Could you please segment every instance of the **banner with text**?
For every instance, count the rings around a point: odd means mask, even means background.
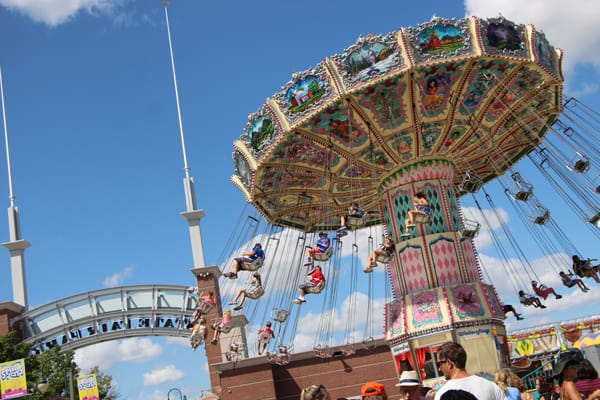
[[[25,358],[0,363],[0,372],[1,376],[0,383],[0,387],[1,399],[11,399],[27,395],[26,375],[25,368]]]
[[[78,376],[77,380],[77,384],[79,395],[79,400],[99,400],[99,393],[97,383],[96,374],[91,374],[89,375],[84,375]]]

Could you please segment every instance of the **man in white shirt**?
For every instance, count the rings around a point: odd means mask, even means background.
[[[447,342],[440,347],[435,356],[437,365],[439,370],[444,376],[447,382],[436,393],[435,400],[440,400],[441,396],[447,391],[452,390],[463,390],[472,393],[478,400],[505,400],[504,394],[498,386],[493,382],[478,376],[469,374],[465,369],[467,355],[464,349],[460,344],[453,342]]]

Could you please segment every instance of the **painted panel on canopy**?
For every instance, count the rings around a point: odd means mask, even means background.
[[[239,177],[241,181],[249,192],[252,180],[252,174],[251,169],[248,163],[243,155],[239,152],[235,152],[233,156],[234,162],[234,173]]]
[[[391,162],[389,158],[380,148],[374,147],[372,148],[368,147],[358,153],[358,157],[365,162],[373,166],[373,168],[384,169],[390,169],[394,167],[395,163]]]
[[[303,72],[294,74],[291,81],[287,83],[282,91],[277,93],[273,96],[273,100],[288,121],[289,126],[295,124],[299,119],[304,117],[309,113],[317,109],[319,105],[325,103],[330,100],[336,95],[332,87],[330,76],[326,72],[322,62],[315,67]]]
[[[465,133],[471,129],[469,125],[463,125],[454,123],[451,130],[445,136],[440,139],[440,144],[438,152],[443,154],[447,153],[452,146],[453,146],[464,137]]]
[[[458,21],[454,20],[444,20],[436,18],[427,23],[419,25],[419,28],[409,28],[405,29],[413,49],[413,55],[417,63],[422,63],[442,58],[467,55],[473,52],[472,39],[468,23],[468,19]]]
[[[556,52],[555,48],[550,44],[543,33],[538,31],[535,31],[534,39],[535,53],[538,63],[540,64],[553,74],[558,77],[560,76],[559,61]]]
[[[482,104],[488,93],[496,94],[496,87],[504,76],[508,76],[515,68],[518,65],[504,60],[494,59],[481,60],[475,63],[474,67],[470,72],[465,85],[466,91],[460,104],[459,113],[465,116],[469,116],[479,110],[480,104]]]
[[[302,136],[297,134],[289,134],[285,141],[280,141],[275,149],[271,152],[270,156],[266,161],[270,163],[279,164],[303,164],[319,170],[325,170],[328,166],[330,162],[329,157],[329,150]]]
[[[386,338],[389,339],[404,334],[406,330],[404,318],[405,314],[404,307],[402,303],[402,299],[398,299],[386,304]]]
[[[461,320],[470,319],[476,317],[480,317],[485,315],[486,311],[482,304],[485,300],[481,298],[477,290],[477,285],[461,285],[452,288],[449,290],[452,300],[452,302],[456,309],[456,316]]]
[[[373,169],[363,165],[359,165],[351,162],[347,162],[338,172],[337,170],[338,176],[349,178],[372,178],[378,175]]]
[[[337,103],[310,118],[307,122],[301,125],[302,128],[312,132],[329,138],[338,145],[345,147],[359,147],[368,141],[368,135],[353,117],[352,111],[338,103]]]
[[[540,115],[550,113],[560,113],[560,104],[556,103],[557,98],[554,94],[557,87],[551,87],[537,93],[535,97],[529,101],[528,106],[536,113]]]
[[[542,74],[536,69],[530,68],[532,67],[524,66],[520,71],[518,75],[510,82],[508,86],[508,90],[517,98],[525,97],[528,94],[544,81]]]
[[[253,155],[258,159],[267,151],[276,136],[276,127],[269,115],[263,109],[250,117],[244,134],[241,138]]]
[[[500,299],[498,299],[497,295],[492,286],[488,285],[481,285],[482,289],[488,300],[488,302],[491,306],[490,312],[492,312],[492,316],[495,317],[504,318],[504,313],[501,307],[501,303]]]
[[[429,123],[423,126],[421,134],[420,149],[419,155],[431,154],[434,147],[437,141],[445,127],[445,122],[432,122],[434,123]]]
[[[395,32],[383,36],[379,35],[375,36],[359,37],[356,43],[345,50],[343,54],[334,55],[331,59],[342,76],[345,87],[350,90],[385,74],[389,74],[397,70],[404,68],[406,64],[401,55]]]
[[[412,130],[405,130],[394,134],[387,139],[387,143],[390,147],[396,151],[398,155],[396,158],[403,161],[407,161],[413,158],[414,153],[413,144]]]
[[[369,110],[379,131],[394,129],[399,128],[407,122],[406,104],[409,104],[406,91],[407,86],[406,82],[402,76],[397,76],[383,80],[372,86],[359,90],[354,94],[360,106]]]
[[[485,20],[479,20],[481,36],[482,46],[485,53],[495,55],[503,55],[528,59],[529,56],[526,45],[526,38],[525,25],[518,25],[501,17],[499,18],[493,18]]]
[[[287,169],[268,167],[267,166],[257,178],[259,186],[264,190],[274,189],[282,192],[288,189],[300,189],[321,187],[325,182],[325,178],[319,174],[306,171]]]
[[[447,110],[451,96],[449,95],[457,91],[456,85],[459,81],[464,69],[469,64],[465,61],[460,62],[451,62],[444,64],[439,64],[423,68],[419,68],[416,73],[417,78],[415,80],[419,90],[418,90],[421,100],[420,112],[425,119],[442,116],[441,115]]]
[[[325,83],[318,77],[313,75],[309,75],[304,78],[297,80],[294,85],[287,90],[285,95],[286,105],[287,109],[292,113],[300,112],[308,108],[318,100],[325,94]]]
[[[441,304],[446,304],[444,300],[439,294],[438,290],[429,290],[409,295],[410,299],[412,315],[411,324],[415,329],[424,329],[428,327],[439,327],[439,325],[446,320]]]

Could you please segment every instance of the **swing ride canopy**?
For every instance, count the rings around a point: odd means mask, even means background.
[[[501,17],[489,19],[473,17],[459,20],[434,17],[430,22],[384,35],[359,37],[355,44],[306,71],[294,74],[291,80],[250,117],[243,134],[234,144],[234,183],[270,223],[308,231],[329,230],[339,225],[339,218],[354,201],[369,212],[368,225],[380,224],[379,205],[379,187],[391,173],[420,160],[441,159],[449,161],[455,168],[454,182],[460,194],[465,193],[460,184],[466,176],[475,176],[484,183],[500,175],[537,145],[561,113],[562,96],[561,51],[550,45],[543,33],[536,31],[533,26],[516,24]]]

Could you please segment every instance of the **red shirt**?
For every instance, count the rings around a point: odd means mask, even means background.
[[[325,280],[325,278],[321,271],[322,270],[316,269],[311,273],[311,277],[310,282],[314,284],[314,285],[318,285],[320,282]]]

